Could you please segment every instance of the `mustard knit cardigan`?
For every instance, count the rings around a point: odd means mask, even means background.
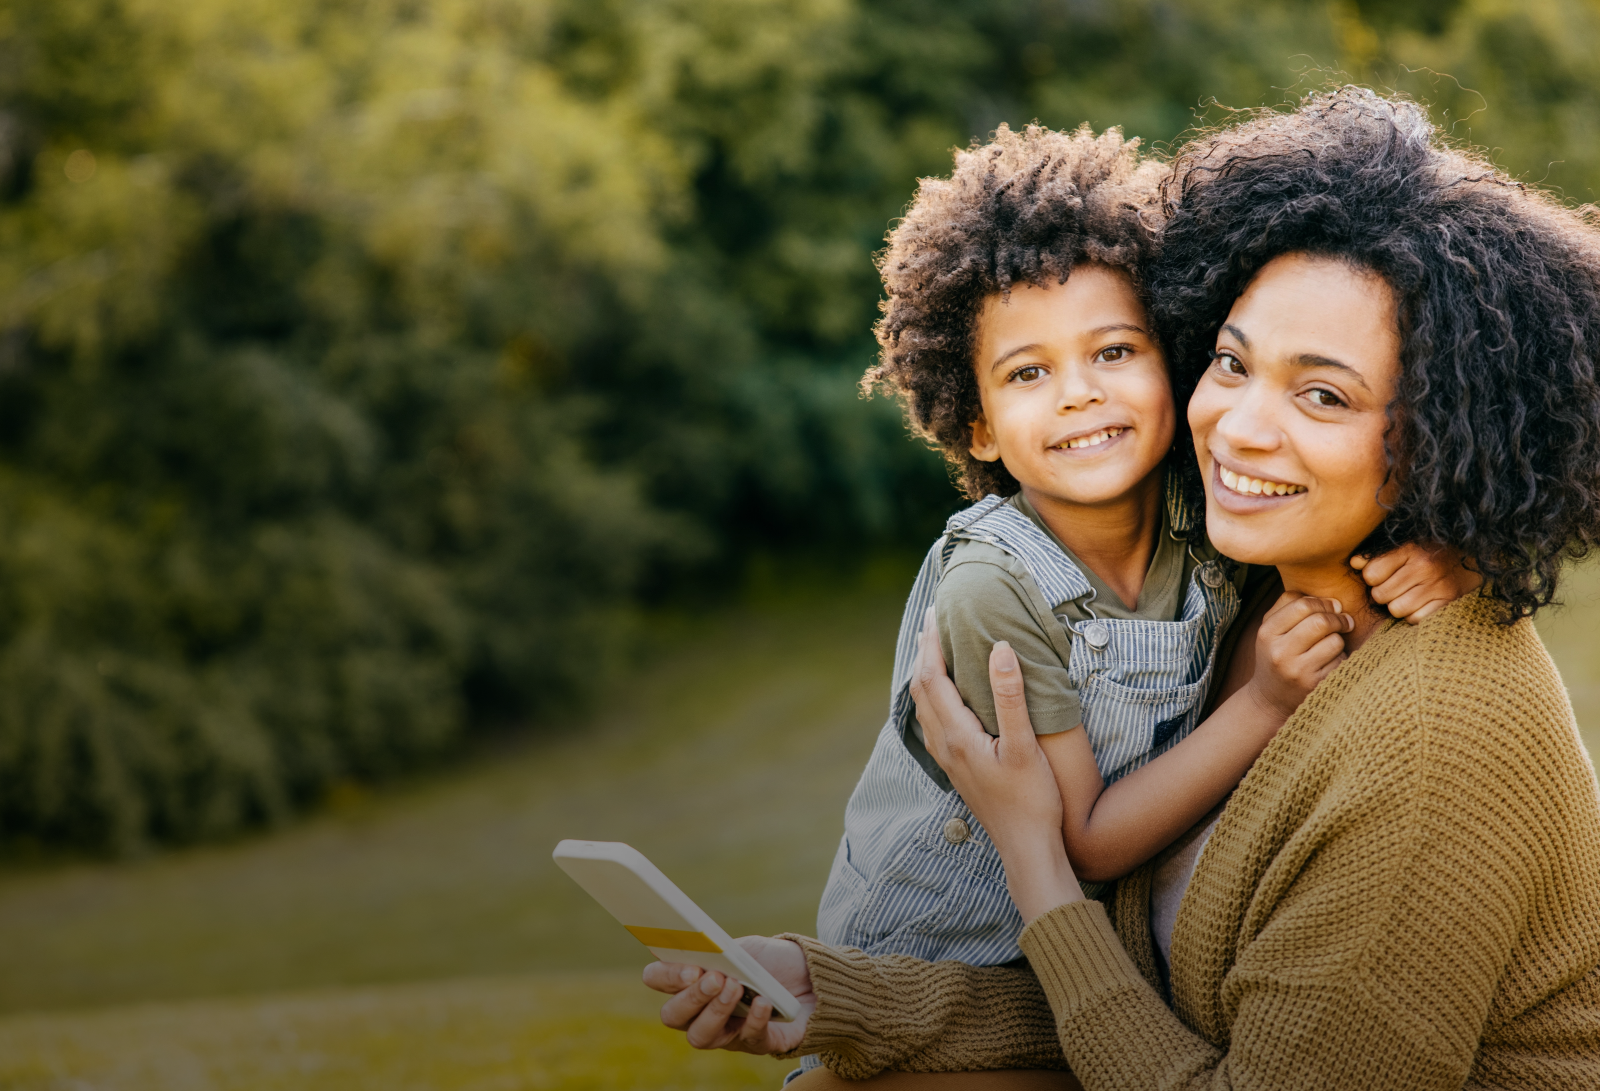
[[[1600,1089],[1600,798],[1560,679],[1530,622],[1497,626],[1492,604],[1468,597],[1420,627],[1393,625],[1375,635],[1312,694],[1258,760],[1226,806],[1184,897],[1173,933],[1170,1009],[1158,989],[1149,925],[1149,869],[1123,880],[1117,895],[1115,928],[1100,902],[1060,906],[1031,923],[1021,940],[1033,970],[862,956],[802,938],[820,1004],[798,1054],[818,1052],[837,1074],[857,1079],[887,1068],[916,1071],[1069,1066],[1086,1090],[1162,1088],[1360,1089],[1527,1088]]]

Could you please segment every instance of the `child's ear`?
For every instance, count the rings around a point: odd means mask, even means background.
[[[971,425],[971,443],[969,450],[973,457],[981,461],[992,462],[1000,460],[998,444],[984,417],[980,415]]]

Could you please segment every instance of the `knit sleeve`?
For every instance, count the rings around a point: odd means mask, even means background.
[[[1065,1069],[1051,1009],[1032,970],[1016,966],[976,967],[957,962],[932,963],[904,956],[868,956],[857,950],[832,947],[804,936],[786,935],[804,948],[818,1006],[810,1019],[803,1044],[791,1055],[819,1054],[830,1072],[847,1079],[865,1079],[887,1069],[923,1073],[991,1070],[1006,1068]]]

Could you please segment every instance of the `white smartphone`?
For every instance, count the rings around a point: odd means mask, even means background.
[[[791,1022],[801,1014],[800,1002],[641,853],[623,842],[562,840],[553,851],[553,860],[661,961],[690,964],[732,976],[745,986],[744,995],[734,1014],[744,1016],[756,995],[765,996],[773,1005],[775,1021]]]

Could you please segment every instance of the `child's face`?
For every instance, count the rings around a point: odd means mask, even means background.
[[[1175,409],[1164,359],[1152,337],[1144,310],[1127,276],[1108,267],[1093,264],[1075,267],[1065,285],[1015,287],[1008,301],[994,295],[985,304],[978,321],[975,362],[983,414],[973,425],[972,455],[983,461],[1000,460],[1030,494],[1078,505],[1102,505],[1125,499],[1160,466],[1174,439]]]

